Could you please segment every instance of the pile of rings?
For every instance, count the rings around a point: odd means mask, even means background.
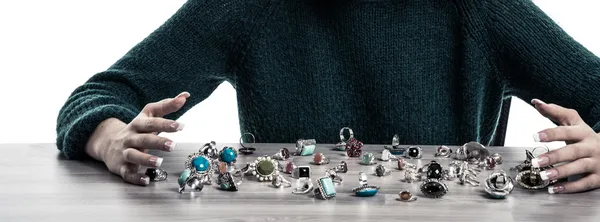
[[[344,181],[340,174],[348,172],[348,164],[343,160],[333,167],[325,170],[325,175],[317,178],[314,185],[311,178],[309,166],[296,166],[292,160],[291,156],[312,156],[312,164],[317,166],[330,164],[330,160],[323,153],[315,152],[316,143],[315,139],[298,139],[294,152],[282,147],[276,154],[257,157],[254,161],[247,163],[240,169],[235,165],[240,154],[249,155],[254,153],[255,136],[250,133],[244,133],[240,139],[241,148],[237,149],[228,146],[218,149],[214,141],[203,145],[198,151],[189,155],[184,164],[185,169],[178,178],[179,193],[183,193],[189,187],[193,193],[202,191],[205,185],[213,185],[213,176],[216,176],[216,188],[228,191],[238,191],[244,179],[249,177],[261,182],[270,182],[273,188],[291,188],[293,184],[283,175],[288,174],[297,181],[291,193],[302,195],[311,194],[320,199],[330,199],[338,195],[334,187]],[[384,162],[397,161],[397,170],[404,170],[404,182],[409,183],[420,182],[419,191],[426,198],[441,198],[448,193],[447,181],[457,181],[460,185],[480,186],[477,176],[484,170],[491,171],[484,183],[485,190],[491,198],[504,198],[510,194],[514,187],[514,181],[505,171],[495,168],[503,162],[502,156],[497,153],[492,154],[480,143],[470,142],[453,150],[446,146],[439,146],[433,156],[439,158],[455,158],[445,168],[435,160],[418,167],[408,160],[422,158],[423,154],[421,147],[416,146],[400,147],[398,134],[393,136],[391,146],[385,146],[378,158],[372,152],[362,152],[363,143],[356,139],[351,128],[345,127],[340,130],[340,142],[335,145],[335,149],[346,152],[347,157],[358,157],[361,165],[376,165],[373,175],[380,177],[391,175],[392,171],[382,164],[377,164],[376,159]],[[517,172],[516,183],[526,189],[542,189],[559,181],[548,181],[541,178],[540,172],[553,166],[542,168],[532,166],[531,161],[534,157],[535,149],[531,151],[526,150],[526,158],[524,162],[510,169]],[[358,177],[358,186],[352,190],[355,196],[362,197],[374,196],[381,190],[379,186],[368,184],[367,173],[360,171]],[[167,178],[166,171],[156,168],[149,168],[146,173],[152,181],[161,181]],[[402,190],[398,195],[397,201],[411,202],[418,199],[410,190]],[[244,143],[244,137],[250,137],[252,142]]]

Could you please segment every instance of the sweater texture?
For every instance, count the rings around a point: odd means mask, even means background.
[[[209,96],[225,80],[233,85],[237,93],[241,132],[252,132],[259,143],[293,143],[300,138],[314,138],[320,143],[334,143],[339,141],[338,131],[345,126],[351,127],[357,139],[370,144],[390,144],[393,134],[400,134],[400,144],[445,145],[460,145],[469,141],[478,141],[485,145],[502,145],[511,95],[527,101],[536,98],[576,110],[597,133],[600,128],[600,59],[574,40],[530,0],[189,0],[167,21],[105,71],[96,74],[72,93],[59,113],[57,124],[57,146],[67,158],[75,159],[85,157],[84,147],[95,127],[105,119],[113,117],[129,123],[146,104],[189,91],[192,96],[181,110],[165,117],[176,119]]]

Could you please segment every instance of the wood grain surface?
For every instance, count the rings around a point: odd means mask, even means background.
[[[187,156],[197,150],[202,144],[179,144],[173,153],[154,153],[165,158],[162,168],[168,171],[170,179],[143,187],[123,183],[119,177],[109,173],[103,164],[93,161],[79,161],[65,160],[53,144],[0,144],[0,221],[196,221],[200,222],[217,221],[395,221],[399,220],[414,221],[600,221],[599,192],[594,191],[576,194],[550,195],[544,190],[535,191],[525,190],[517,186],[509,197],[500,200],[488,198],[482,187],[461,186],[455,181],[448,181],[449,193],[441,199],[423,198],[418,191],[419,182],[411,184],[403,182],[405,172],[397,170],[395,161],[383,164],[394,170],[390,176],[378,177],[371,175],[376,167],[360,165],[358,158],[349,158],[342,152],[333,150],[330,145],[317,145],[317,151],[325,153],[333,162],[323,166],[311,165],[313,178],[323,175],[325,170],[344,160],[349,163],[349,173],[341,174],[345,181],[336,187],[337,197],[331,200],[319,200],[306,195],[295,195],[291,193],[293,188],[272,188],[269,182],[259,182],[255,180],[245,180],[238,192],[222,191],[206,185],[202,192],[178,194],[177,179]],[[490,147],[490,151],[500,153],[506,161],[498,167],[507,170],[525,159],[524,148]],[[360,171],[368,172],[369,184],[381,186],[380,192],[375,197],[357,197],[350,191],[358,185],[358,175]],[[254,155],[243,156],[238,159],[239,166],[261,155],[272,155],[281,147],[293,148],[293,144],[257,144],[258,151]],[[425,154],[422,160],[408,160],[420,166],[434,159],[446,166],[451,159],[433,158],[434,146],[423,146]],[[408,189],[418,196],[418,200],[410,203],[396,201],[399,191]],[[381,145],[365,145],[365,150],[378,155],[383,149]],[[298,165],[309,165],[312,157],[296,157],[293,161]],[[484,171],[478,176],[481,183],[491,171]],[[294,184],[295,180],[285,175]],[[238,144],[229,144],[237,148]],[[514,179],[515,172],[510,172]]]

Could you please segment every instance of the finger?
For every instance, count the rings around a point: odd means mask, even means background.
[[[584,139],[589,136],[593,131],[581,125],[575,126],[559,126],[554,128],[546,129],[537,133],[533,136],[535,142],[544,142],[561,141],[578,142]]]
[[[138,185],[144,186],[148,185],[150,181],[149,177],[143,174],[137,172],[138,167],[130,164],[127,164],[120,167],[120,174],[121,176],[126,182]]]
[[[594,161],[590,158],[582,158],[570,163],[569,163],[553,168],[540,172],[540,175],[543,180],[551,180],[568,177],[568,176],[580,174],[592,171],[594,166]]]
[[[572,109],[568,109],[555,104],[548,104],[538,99],[534,99],[530,102],[535,106],[539,113],[548,118],[563,125],[577,125],[583,123],[583,121],[579,115],[576,111]]]
[[[190,95],[185,91],[174,98],[164,99],[160,101],[148,104],[143,108],[142,113],[148,116],[153,117],[161,117],[174,112],[178,111],[185,103],[187,99]]]
[[[166,119],[159,117],[141,117],[134,119],[130,124],[133,129],[137,132],[141,133],[164,132],[173,132],[180,131],[184,128],[185,124],[179,123],[173,120]]]
[[[129,163],[146,166],[151,167],[158,167],[162,164],[163,158],[162,158],[145,153],[138,150],[134,148],[128,148],[123,151],[123,156],[125,161]]]
[[[170,152],[174,150],[176,143],[167,138],[162,137],[152,134],[134,134],[126,139],[124,146],[129,147],[138,148],[139,150],[152,149],[161,150]]]
[[[574,161],[574,160],[591,156],[591,149],[588,148],[586,144],[578,143],[570,144],[563,147],[538,156],[538,157],[531,160],[531,164],[535,167],[543,167],[551,165],[558,163],[570,161]]]
[[[576,181],[566,183],[554,186],[549,186],[547,191],[551,194],[562,193],[573,193],[586,191],[594,189],[600,187],[600,178],[598,175],[594,174],[590,174],[590,175]]]

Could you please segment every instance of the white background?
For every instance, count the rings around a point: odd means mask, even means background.
[[[28,1],[0,1],[0,117],[0,143],[15,142],[54,142],[56,134],[55,128],[57,113],[70,93],[95,73],[103,71],[172,15],[185,1],[181,0],[105,0],[101,1],[85,0],[32,0]],[[232,86],[225,82],[214,92],[211,97],[195,107],[179,120],[187,125],[184,131],[169,136],[177,142],[204,142],[212,140],[219,142],[235,142],[239,137],[236,96]],[[599,0],[537,0],[537,4],[576,39],[597,55],[600,55],[600,25]],[[506,146],[533,146],[532,134],[545,128],[553,127],[552,123],[542,117],[531,107],[519,99],[514,99],[509,122],[506,142]],[[550,147],[558,147],[561,143],[554,143]],[[219,107],[212,110],[208,107]]]

